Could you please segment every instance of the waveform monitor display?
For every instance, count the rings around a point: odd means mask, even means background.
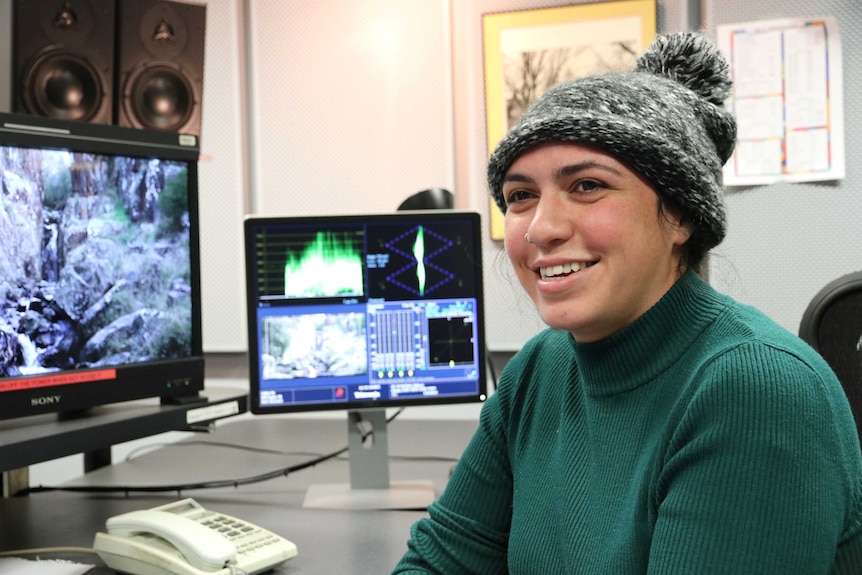
[[[256,258],[257,262],[257,289],[264,298],[315,298],[345,296],[359,296],[363,294],[363,233],[361,229],[341,228],[337,230],[306,229],[298,230],[261,230],[257,240]]]
[[[257,413],[323,409],[345,409],[394,405],[480,401],[485,398],[484,341],[480,223],[478,213],[446,211],[319,217],[248,217],[245,226],[252,411]]]

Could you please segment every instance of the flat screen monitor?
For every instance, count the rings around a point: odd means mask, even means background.
[[[48,413],[79,414],[99,405],[158,396],[165,401],[184,401],[197,397],[204,384],[200,302],[197,190],[198,141],[192,136],[14,114],[0,115],[0,285],[0,419]]]
[[[319,410],[346,410],[351,482],[347,484],[314,487],[306,496],[307,507],[425,507],[434,497],[433,487],[419,481],[415,486],[389,483],[385,408],[484,401],[486,395],[480,219],[478,213],[449,210],[403,211],[386,214],[297,217],[247,217],[245,221],[246,271],[248,303],[250,375],[250,410],[254,415]],[[373,430],[373,449],[363,442],[363,430]]]

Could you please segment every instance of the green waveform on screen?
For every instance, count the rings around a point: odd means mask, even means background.
[[[420,295],[424,295],[426,280],[426,272],[424,264],[424,230],[422,226],[419,226],[413,248],[413,254],[417,262],[417,268],[416,270],[418,283],[418,287]]]
[[[293,253],[288,253],[284,271],[285,297],[325,297],[349,295],[363,295],[362,255],[354,246],[349,237],[340,239],[333,232],[316,232],[314,241],[298,256]]]

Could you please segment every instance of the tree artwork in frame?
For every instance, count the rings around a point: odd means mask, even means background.
[[[566,80],[597,73],[631,69],[640,55],[656,37],[656,0],[624,0],[489,14],[482,15],[485,77],[485,99],[488,155],[492,151],[529,104],[550,87]],[[492,239],[503,240],[503,216],[491,199],[490,231]]]

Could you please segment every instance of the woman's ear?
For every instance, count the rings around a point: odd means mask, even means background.
[[[677,246],[682,246],[692,237],[692,227],[688,220],[683,217],[681,211],[674,206],[670,206],[660,201],[660,216],[664,224],[666,230],[671,236],[673,244]]]
[[[674,244],[680,246],[684,245],[692,236],[692,230],[690,224],[675,218],[675,222],[672,222],[672,232],[675,236],[674,240]]]

